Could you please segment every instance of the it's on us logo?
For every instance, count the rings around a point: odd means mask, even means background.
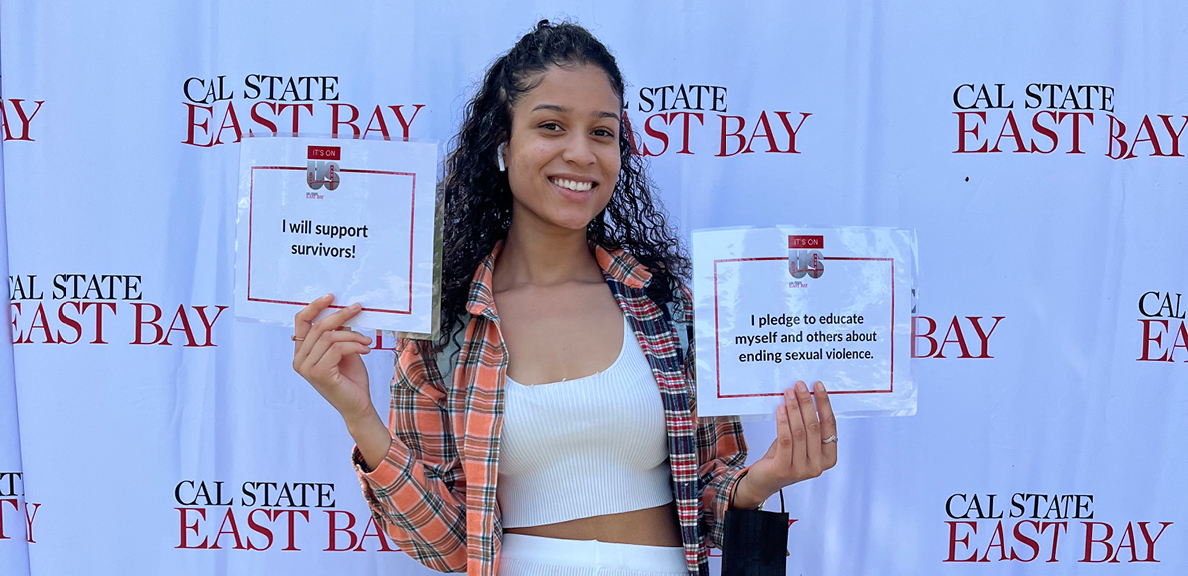
[[[340,169],[337,161],[341,160],[341,147],[335,146],[308,146],[307,153],[307,184],[313,190],[320,190],[324,185],[327,190],[333,191],[338,188],[340,181]]]
[[[817,235],[788,235],[788,268],[790,275],[798,280],[807,276],[815,279],[820,277],[824,274],[823,243],[823,236]]]

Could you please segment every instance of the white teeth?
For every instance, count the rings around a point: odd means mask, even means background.
[[[550,180],[559,186],[575,191],[585,191],[591,189],[593,184],[592,182],[578,182],[559,178],[555,178]]]

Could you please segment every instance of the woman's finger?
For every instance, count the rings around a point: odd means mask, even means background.
[[[817,413],[821,426],[821,433],[824,438],[830,438],[837,435],[836,421],[827,390],[822,382],[816,382],[814,389]],[[837,441],[822,445],[822,463],[825,469],[833,468],[837,461]]]
[[[803,471],[811,477],[817,477],[822,470],[822,443],[821,428],[813,401],[806,385],[802,382],[797,382],[795,389],[800,415],[806,430],[805,448],[808,467]]]
[[[361,305],[356,302],[338,311],[312,323],[307,333],[297,356],[308,356],[323,332],[336,330],[353,317],[361,310]],[[308,364],[308,358],[305,363]]]
[[[776,414],[776,435],[774,459],[779,464],[781,468],[789,466],[792,459],[793,449],[793,441],[789,424],[786,402],[781,404],[777,407]]]
[[[791,460],[786,462],[793,470],[800,472],[808,466],[806,432],[803,420],[800,414],[799,402],[795,395],[795,388],[790,388],[785,391],[785,403],[790,432],[793,440],[793,451]]]
[[[314,372],[329,374],[335,369],[345,356],[352,354],[366,354],[370,352],[370,348],[360,343],[352,341],[338,341],[328,348],[317,363],[311,367]]]
[[[333,302],[333,294],[327,294],[315,300],[297,312],[294,318],[294,339],[295,357],[302,347],[302,340],[309,332],[313,321],[325,308]],[[295,364],[299,364],[295,358]]]
[[[365,335],[350,331],[337,330],[330,332],[324,332],[317,340],[305,358],[302,368],[307,374],[319,374],[315,367],[321,364],[324,356],[336,344],[342,342],[356,343],[365,346],[371,343],[371,339]]]

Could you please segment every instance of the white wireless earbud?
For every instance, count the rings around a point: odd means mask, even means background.
[[[506,148],[506,143],[501,143],[497,149],[497,164],[500,172],[506,172],[506,167],[504,157],[505,152]]]

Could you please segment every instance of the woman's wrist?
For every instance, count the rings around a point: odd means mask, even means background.
[[[765,493],[760,487],[756,486],[756,479],[748,470],[743,472],[742,476],[735,487],[730,507],[738,509],[757,509],[765,502],[771,493]]]
[[[354,440],[369,470],[375,470],[387,455],[391,441],[391,434],[375,410],[371,410],[371,413],[346,421],[347,430]]]

